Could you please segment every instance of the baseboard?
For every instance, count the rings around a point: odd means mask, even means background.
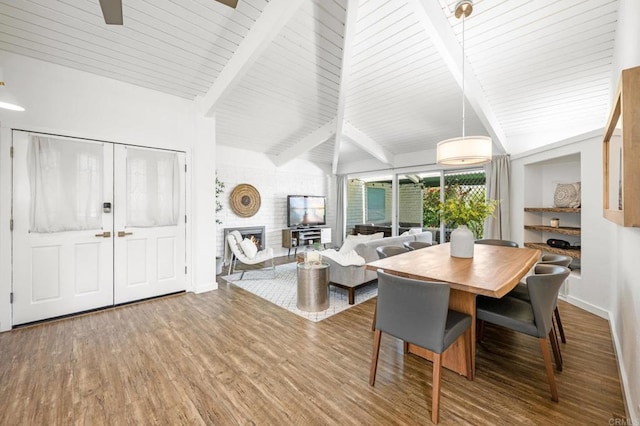
[[[586,311],[598,316],[604,319],[610,320],[610,312],[599,307],[572,296],[566,296],[564,297],[559,297],[560,299],[565,301]]]
[[[192,291],[197,294],[198,294],[218,289],[218,285],[216,281],[212,282],[210,282],[197,284],[194,290]]]
[[[640,413],[636,412],[636,408],[633,404],[625,367],[621,360],[622,351],[616,330],[617,329],[615,321],[610,312],[608,316],[613,343],[618,369],[622,384],[623,399],[625,403],[625,407],[627,418],[627,425],[640,425]]]
[[[636,407],[634,407],[629,386],[629,382],[626,370],[621,357],[622,351],[618,337],[616,324],[611,312],[603,309],[592,304],[571,296],[559,297],[559,298],[586,311],[605,319],[609,322],[613,345],[616,358],[616,362],[622,386],[623,398],[625,404],[626,416],[629,421],[625,424],[632,425],[640,425],[638,417],[640,413],[636,412]]]

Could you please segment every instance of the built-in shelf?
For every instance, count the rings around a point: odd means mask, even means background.
[[[566,226],[560,227],[554,227],[546,225],[530,224],[528,225],[524,225],[524,229],[534,231],[580,237],[581,233],[581,227],[570,227]],[[527,247],[534,248],[550,253],[566,255],[576,259],[580,259],[582,253],[577,249],[564,249],[552,247],[543,242],[526,242],[523,244]],[[524,212],[539,213],[580,213],[581,209],[577,208],[543,207],[526,207]],[[540,234],[540,238],[542,239],[542,234]]]
[[[581,228],[577,227],[555,227],[540,225],[525,225],[524,228],[530,230],[536,230],[540,231],[566,235],[579,236],[581,235]]]
[[[524,211],[527,212],[545,212],[568,213],[579,213],[581,212],[581,208],[572,208],[550,207],[525,207]]]
[[[550,253],[566,255],[576,259],[581,259],[581,251],[576,249],[563,249],[552,247],[544,243],[525,242],[524,244],[526,248],[527,247],[541,250],[542,251]]]

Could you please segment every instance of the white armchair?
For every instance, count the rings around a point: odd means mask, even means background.
[[[246,265],[256,265],[262,263],[268,264],[264,269],[272,268],[275,279],[275,270],[273,248],[268,248],[258,251],[254,243],[248,240],[244,241],[239,231],[235,230],[227,234],[227,243],[231,250],[232,254],[228,270],[228,275],[235,272],[236,264],[237,260]],[[240,279],[242,279],[246,270],[243,269]]]

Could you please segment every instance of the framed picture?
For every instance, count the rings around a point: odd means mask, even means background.
[[[603,138],[603,214],[606,219],[625,227],[640,227],[640,67],[634,67],[623,71]]]

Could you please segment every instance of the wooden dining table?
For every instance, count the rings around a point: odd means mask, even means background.
[[[475,370],[475,344],[476,296],[480,295],[501,298],[514,288],[540,258],[541,253],[539,249],[509,247],[480,244],[474,245],[474,256],[470,258],[459,258],[450,256],[450,243],[444,243],[371,262],[366,265],[366,269],[373,270],[383,269],[387,273],[418,280],[448,283],[451,289],[448,308],[471,315],[472,321],[471,327],[472,339],[472,370]],[[467,372],[467,365],[465,361],[465,342],[462,336],[444,352],[442,359],[442,366],[466,376]],[[432,360],[432,352],[409,343],[409,352]]]

